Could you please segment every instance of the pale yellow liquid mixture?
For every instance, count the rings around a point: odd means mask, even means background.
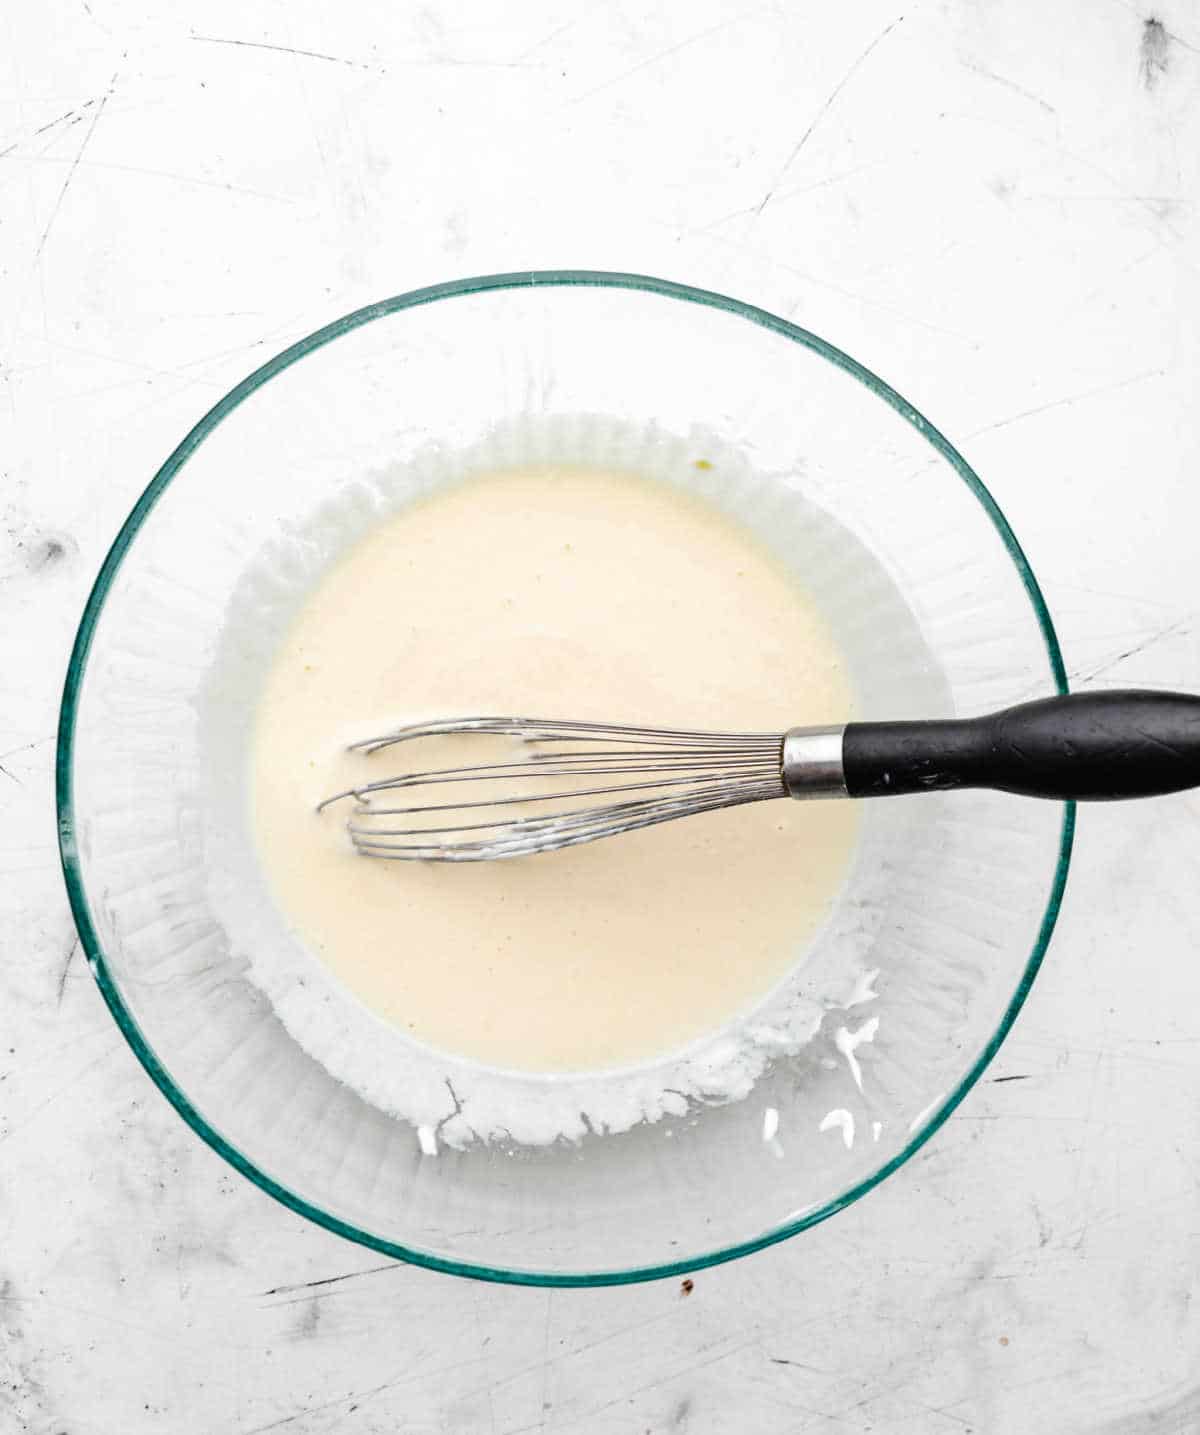
[[[595,470],[542,468],[481,475],[402,510],[347,553],[310,594],[267,674],[256,719],[252,780],[256,838],[278,907],[295,932],[369,1008],[425,1043],[502,1067],[539,1071],[590,1070],[638,1063],[709,1033],[762,998],[803,952],[846,874],[857,830],[852,803],[777,800],[685,820],[560,852],[501,862],[444,864],[375,861],[354,854],[344,834],[345,808],[314,815],[315,803],[334,791],[401,770],[469,763],[479,754],[468,738],[396,747],[369,758],[345,754],[346,740],[436,716],[513,713],[670,726],[769,731],[847,719],[852,701],[846,675],[824,622],[794,578],[744,529],[706,503],[637,476]]]

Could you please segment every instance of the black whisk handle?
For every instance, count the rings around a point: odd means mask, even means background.
[[[1058,696],[1022,704],[983,717],[955,720],[848,724],[843,734],[842,757],[846,793],[854,798],[962,788],[988,788],[1048,799],[1111,800],[1158,795],[1200,786],[1200,695],[1130,689]]]

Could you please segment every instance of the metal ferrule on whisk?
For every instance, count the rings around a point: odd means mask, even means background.
[[[789,796],[798,799],[848,797],[843,760],[844,724],[836,727],[795,727],[784,733],[781,764],[783,782]]]

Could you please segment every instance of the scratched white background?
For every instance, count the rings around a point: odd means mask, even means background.
[[[64,659],[84,595],[118,522],[178,436],[236,380],[292,339],[366,300],[469,272],[563,265],[642,270],[733,292],[813,327],[895,383],[959,443],[1006,508],[1044,582],[1077,683],[1200,686],[1196,583],[1200,346],[1200,13],[1180,0],[1151,11],[1130,0],[865,0],[854,5],[654,0],[332,5],[306,0],[47,0],[0,7],[0,1255],[0,1430],[38,1435],[161,1435],[700,1432],[1099,1432],[1164,1435],[1200,1429],[1200,981],[1196,798],[1084,813],[1059,934],[1027,1010],[988,1077],[919,1159],[851,1211],[784,1246],[695,1278],[619,1290],[551,1293],[483,1286],[394,1265],[300,1221],[234,1175],[166,1107],[119,1038],[76,951],[52,842],[52,736]]]

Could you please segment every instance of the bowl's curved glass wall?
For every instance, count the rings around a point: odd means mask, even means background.
[[[888,388],[804,331],[732,302],[657,281],[574,273],[469,281],[375,305],[298,344],[239,386],[181,445],[147,492],[110,555],[83,622],[68,681],[59,753],[60,819],[68,883],[89,956],[116,1016],[161,1087],[210,1143],[273,1194],[343,1233],[400,1255],[496,1278],[604,1282],[682,1269],[759,1245],[829,1215],[901,1162],[960,1097],[1011,1021],[1046,945],[1065,875],[1071,813],[1058,806],[975,792],[873,804],[838,940],[857,943],[860,965],[880,970],[873,1004],[829,1012],[815,1041],[775,1067],[749,1099],[613,1136],[537,1150],[482,1147],[423,1158],[411,1125],[382,1115],[333,1078],[294,1042],[245,972],[245,960],[208,899],[202,691],[238,580],[268,546],[377,469],[475,445],[527,416],[542,433],[560,416],[598,414],[628,427],[722,444],[784,492],[797,489],[847,537],[812,558],[810,581],[855,657],[865,716],[968,714],[1062,688],[1061,660],[1032,576],[991,500],[955,452]],[[857,1049],[861,1089],[837,1032],[879,1014],[876,1039]],[[721,472],[698,467],[696,481],[720,501]],[[762,1140],[765,1107],[780,1113],[775,1139]]]

